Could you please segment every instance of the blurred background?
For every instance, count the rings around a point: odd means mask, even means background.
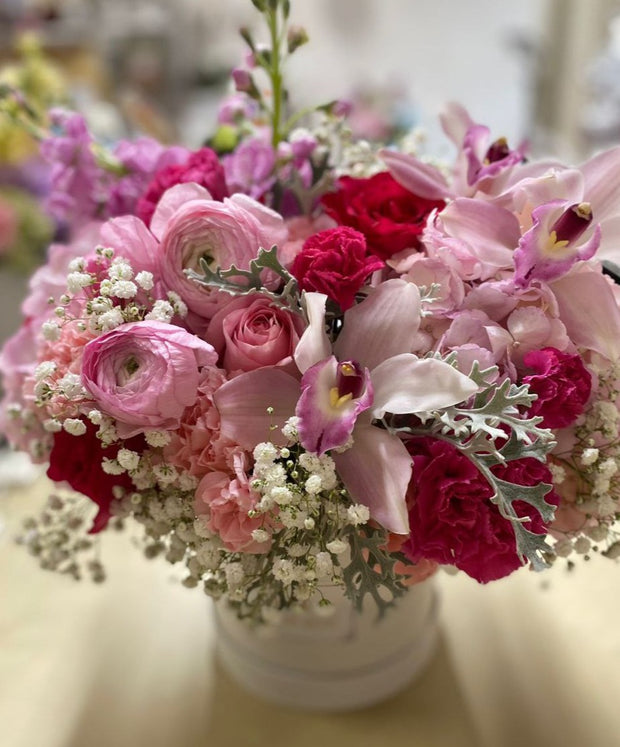
[[[494,137],[506,136],[513,145],[529,139],[534,155],[553,155],[565,160],[580,160],[597,150],[620,141],[620,0],[374,0],[293,0],[293,21],[305,27],[312,42],[292,58],[288,76],[296,107],[345,97],[355,103],[351,123],[358,135],[383,141],[417,126],[424,129],[431,153],[450,155],[436,121],[443,103],[457,99],[469,109],[474,120],[489,125]],[[215,130],[218,101],[229,90],[229,71],[243,59],[244,47],[237,30],[257,20],[249,0],[0,0],[0,84],[19,85],[42,110],[54,104],[68,105],[84,114],[96,136],[104,142],[139,134],[197,147]],[[46,171],[33,140],[0,122],[0,342],[15,330],[27,276],[41,260],[54,229],[37,208],[36,198],[46,190]]]

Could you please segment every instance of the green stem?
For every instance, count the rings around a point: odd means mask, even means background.
[[[277,9],[269,9],[267,18],[271,41],[271,60],[270,75],[272,86],[273,101],[272,116],[272,145],[275,150],[282,138],[280,130],[281,126],[283,91],[283,81],[281,68],[280,49],[280,40],[278,30]]]

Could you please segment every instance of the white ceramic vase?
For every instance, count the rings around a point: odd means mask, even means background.
[[[414,586],[378,621],[375,605],[368,598],[360,615],[337,587],[326,591],[333,604],[328,618],[311,610],[285,614],[279,625],[254,627],[239,619],[225,603],[215,605],[218,657],[229,675],[248,691],[281,705],[309,710],[340,711],[359,709],[382,701],[399,692],[420,675],[434,653],[437,636],[437,601],[432,577]]]

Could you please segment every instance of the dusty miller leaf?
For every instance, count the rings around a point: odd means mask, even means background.
[[[350,563],[342,569],[346,592],[356,609],[361,612],[366,595],[370,595],[377,606],[379,618],[394,604],[395,599],[403,595],[407,588],[402,584],[405,577],[397,574],[394,567],[399,558],[385,549],[387,540],[386,533],[382,530],[367,526],[361,531],[351,526],[347,532],[351,550]]]

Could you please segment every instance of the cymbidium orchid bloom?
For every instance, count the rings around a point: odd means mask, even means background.
[[[300,443],[308,450],[322,453],[330,449],[339,474],[352,499],[367,506],[373,519],[395,534],[408,534],[408,519],[405,497],[412,470],[412,460],[400,438],[377,423],[386,413],[410,414],[436,410],[467,400],[478,389],[474,381],[439,359],[421,359],[410,353],[420,324],[420,296],[416,286],[400,279],[383,282],[366,299],[345,313],[342,330],[333,346],[325,332],[325,295],[313,292],[305,295],[309,324],[295,351],[295,360],[303,376],[301,382],[280,371],[261,369],[239,376],[223,385],[215,394],[215,403],[220,413],[222,431],[249,450],[268,436],[274,443],[278,437],[272,429],[294,414],[299,418]]]
[[[601,236],[601,226],[596,225],[593,232],[584,241],[584,235],[593,219],[591,205],[585,202],[569,205],[561,201],[554,201],[541,205],[532,211],[533,226],[520,239],[518,248],[514,253],[515,275],[514,279],[517,286],[525,287],[534,279],[549,281],[564,275],[577,261],[590,259],[596,252],[600,244]]]

